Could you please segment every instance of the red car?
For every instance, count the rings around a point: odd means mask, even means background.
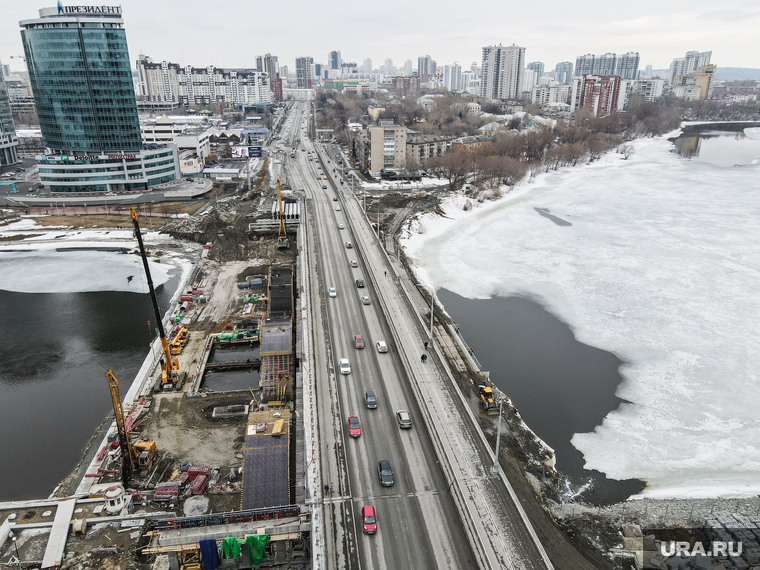
[[[366,534],[376,534],[377,530],[377,523],[375,513],[373,506],[369,505],[366,505],[362,507],[361,515],[362,513],[363,531]]]
[[[358,416],[348,416],[348,427],[350,436],[356,438],[361,436],[361,425]]]
[[[362,336],[360,335],[356,335],[355,334],[354,339],[355,348],[360,349],[364,348],[365,344]]]

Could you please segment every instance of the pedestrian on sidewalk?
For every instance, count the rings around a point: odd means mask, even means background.
[[[426,363],[427,359],[427,355],[426,354],[422,354],[421,359],[421,361],[423,364]]]
[[[388,270],[384,271],[385,276],[387,277],[387,271]]]
[[[424,348],[427,352],[428,346],[428,341],[425,341],[424,344]]]

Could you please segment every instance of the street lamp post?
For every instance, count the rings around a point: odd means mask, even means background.
[[[494,463],[492,472],[496,476],[499,472],[499,450],[500,444],[501,424],[503,404],[504,399],[500,397],[499,408],[499,415],[497,425],[497,435],[495,453]]]
[[[12,541],[14,545],[17,559],[18,559],[18,563],[20,570],[24,570],[22,565],[17,543],[17,538],[16,536],[12,536]]]

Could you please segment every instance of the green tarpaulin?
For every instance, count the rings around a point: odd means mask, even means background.
[[[222,549],[224,554],[224,558],[236,558],[240,555],[241,551],[240,547],[236,539],[232,537],[225,537],[222,542]]]
[[[264,550],[270,539],[270,535],[266,534],[261,535],[250,535],[246,537],[246,544],[248,548],[249,561],[252,566],[260,563],[264,554]]]

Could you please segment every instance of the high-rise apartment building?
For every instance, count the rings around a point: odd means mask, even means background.
[[[384,73],[387,77],[388,76],[396,75],[396,72],[392,59],[389,58],[385,60],[384,69]]]
[[[430,64],[432,62],[432,58],[428,55],[424,55],[417,58],[417,76],[425,82],[426,78],[435,72],[431,71]]]
[[[539,83],[538,81],[544,73],[545,68],[544,63],[540,62],[532,62],[527,64],[526,68],[532,70],[535,74],[535,81],[534,85]]]
[[[268,73],[260,72],[255,69],[221,69],[210,66],[199,68],[166,62],[153,63],[151,58],[141,54],[136,63],[138,78],[137,94],[139,102],[166,102],[186,106],[196,105],[223,104],[272,104],[273,96]]]
[[[575,77],[581,77],[584,75],[590,75],[607,76],[618,75],[625,79],[636,79],[638,75],[639,57],[638,52],[629,52],[620,56],[614,53],[607,53],[602,55],[588,54],[576,57],[575,72],[574,70]]]
[[[595,116],[600,117],[607,116],[623,108],[620,104],[621,86],[621,76],[600,76],[587,74],[581,77],[574,78],[571,105],[571,110],[576,111],[582,108],[586,108],[593,112]],[[626,90],[622,90],[623,96]]]
[[[331,51],[328,55],[328,65],[329,69],[337,70],[341,68],[342,64],[341,51]]]
[[[297,89],[312,89],[313,65],[313,58],[309,57],[298,57],[296,60],[296,67]]]
[[[19,162],[17,154],[18,141],[16,135],[12,114],[8,92],[4,79],[0,74],[0,166],[5,166]]]
[[[501,45],[483,47],[481,86],[481,96],[493,99],[504,99],[517,98],[520,94],[523,81],[523,72],[525,65],[525,48],[514,45],[507,47]]]
[[[461,66],[456,62],[452,65],[448,65],[444,66],[444,88],[450,91],[458,91],[462,90],[462,85],[461,81],[462,77],[462,73]]]
[[[561,62],[556,64],[555,69],[555,80],[559,83],[571,83],[573,75],[573,64],[570,62]]]
[[[673,84],[675,76],[680,76],[687,75],[702,67],[709,65],[711,61],[711,51],[704,52],[692,51],[688,51],[683,58],[675,58],[670,66],[668,77],[668,83]]]
[[[615,74],[620,76],[624,80],[634,80],[638,79],[638,73],[640,57],[638,52],[630,52],[618,56],[617,65],[615,72]]]
[[[363,63],[363,74],[368,75],[372,74],[372,61],[370,58],[366,58]]]
[[[59,6],[40,9],[38,18],[20,22],[22,41],[46,154],[37,157],[41,182],[53,192],[83,192],[117,190],[144,190],[156,185],[175,180],[180,174],[177,150],[174,145],[166,145],[156,149],[143,149],[124,26],[119,6]]]

